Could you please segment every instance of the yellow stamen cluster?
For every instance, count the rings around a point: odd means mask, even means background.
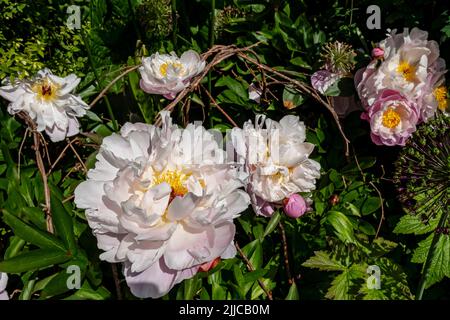
[[[167,75],[167,70],[169,66],[170,66],[176,70],[181,70],[179,71],[183,72],[183,66],[182,64],[178,62],[173,62],[169,61],[164,63],[160,65],[160,72],[163,77],[166,77]]]
[[[185,183],[190,176],[190,174],[186,174],[178,170],[174,171],[167,170],[169,171],[164,171],[154,176],[153,185],[157,185],[165,182],[171,186],[172,190],[172,194],[175,196],[181,196],[185,195],[188,191],[187,186],[186,188]]]
[[[32,86],[32,90],[36,93],[41,100],[44,100],[48,102],[53,100],[57,96],[58,86],[54,84],[46,78],[41,81],[37,82]]]
[[[382,123],[384,127],[389,128],[393,128],[397,126],[398,126],[401,121],[401,117],[400,117],[399,113],[394,110],[390,108],[384,112],[382,118]]]
[[[441,111],[445,111],[448,107],[447,90],[448,89],[444,86],[440,86],[435,89],[433,93],[438,103],[438,106]]]
[[[415,81],[416,75],[416,67],[410,64],[406,61],[401,61],[397,68],[397,72],[401,74],[406,81],[411,82]]]

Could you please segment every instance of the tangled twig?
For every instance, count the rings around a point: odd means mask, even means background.
[[[198,87],[203,79],[210,71],[215,66],[226,59],[236,55],[245,61],[254,64],[260,70],[263,75],[264,86],[267,87],[265,78],[268,77],[265,72],[282,79],[298,91],[312,97],[318,102],[327,108],[327,110],[331,113],[345,144],[345,154],[347,158],[350,154],[349,149],[350,140],[345,135],[337,114],[332,105],[331,101],[327,96],[326,100],[312,87],[300,81],[294,79],[282,72],[274,69],[264,64],[259,61],[256,54],[252,49],[261,43],[259,42],[250,46],[241,48],[231,45],[227,46],[221,45],[214,46],[200,57],[205,60],[212,56],[212,60],[208,63],[202,72],[192,80],[191,84],[179,93],[174,100],[163,109],[163,110],[171,112],[179,102]],[[159,114],[155,120],[155,125],[161,125],[161,118]],[[248,53],[255,55],[256,59],[249,56]],[[225,114],[224,110],[219,108],[220,111]]]

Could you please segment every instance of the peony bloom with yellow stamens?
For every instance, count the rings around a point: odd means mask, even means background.
[[[372,107],[365,113],[363,113],[362,118],[370,122],[372,140],[375,144],[391,146],[398,145],[404,146],[407,140],[416,129],[419,117],[416,104],[410,101],[396,91],[387,89],[381,92],[379,96],[375,101]]]
[[[205,67],[205,63],[196,52],[192,50],[188,50],[179,57],[173,52],[169,55],[156,53],[149,57],[143,58],[142,65],[139,69],[141,76],[140,86],[143,91],[152,94],[158,94],[162,95],[168,99],[174,99],[176,95],[190,84],[191,78],[202,72]]]
[[[95,167],[88,172],[88,179],[75,189],[75,202],[78,207],[86,210],[86,218],[97,239],[99,248],[104,251],[99,258],[112,263],[123,263],[123,271],[128,285],[135,296],[156,298],[167,294],[174,285],[195,275],[201,266],[218,258],[227,259],[235,256],[234,240],[235,228],[233,220],[249,206],[249,197],[241,188],[245,177],[234,164],[224,163],[225,154],[212,135],[202,127],[190,124],[183,130],[172,124],[168,113],[162,113],[163,124],[161,129],[152,125],[126,123],[119,134],[114,134],[104,139],[98,155]]]
[[[71,94],[81,80],[73,74],[63,78],[56,76],[49,69],[45,69],[38,72],[34,78],[29,80],[16,81],[15,83],[8,83],[4,86],[0,87],[0,96],[11,102],[8,107],[8,111],[11,115],[22,111],[26,113],[35,121],[38,131],[45,131],[53,142],[61,141],[68,137],[78,134],[79,130],[79,124],[77,117],[85,116],[88,105],[78,96]]]
[[[306,129],[304,123],[296,116],[289,115],[282,118],[279,122],[267,119],[262,115],[257,115],[254,125],[251,121],[246,122],[242,129],[234,128],[231,134],[231,140],[238,156],[238,161],[244,164],[245,171],[249,176],[247,190],[250,196],[255,214],[266,216],[271,216],[274,211],[274,206],[283,206],[283,200],[296,193],[308,193],[316,188],[316,179],[320,178],[320,164],[309,157],[315,146],[305,141],[306,135]]]
[[[390,89],[398,92],[417,105],[419,116],[419,122],[424,122],[433,117],[437,109],[438,103],[434,97],[433,91],[444,81],[445,67],[445,61],[439,57],[439,47],[436,41],[428,40],[428,33],[417,28],[413,28],[410,32],[407,28],[403,33],[391,32],[386,39],[379,44],[379,48],[383,51],[383,60],[375,59],[365,68],[359,70],[355,76],[355,82],[359,96],[366,110],[370,108],[383,90]]]

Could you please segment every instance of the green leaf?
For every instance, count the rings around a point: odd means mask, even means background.
[[[52,193],[51,199],[51,203],[53,223],[55,228],[56,233],[63,241],[67,249],[69,249],[72,255],[77,255],[77,248],[76,241],[73,229],[73,223],[72,218],[63,206],[62,202],[58,199]]]
[[[304,102],[304,98],[299,92],[292,88],[288,86],[286,86],[283,91],[283,103],[284,107],[288,109],[292,109],[299,106],[300,105]]]
[[[62,271],[56,274],[56,276],[51,279],[44,288],[40,296],[42,299],[47,298],[68,292],[70,290],[67,285],[67,281],[71,274],[67,273],[66,270],[62,270]]]
[[[315,251],[314,256],[310,257],[307,261],[302,264],[302,266],[310,268],[316,268],[320,270],[327,271],[342,271],[346,269],[346,267],[339,262],[331,258],[330,257],[328,253],[324,251]]]
[[[265,237],[274,231],[274,230],[278,225],[280,221],[281,217],[281,215],[279,211],[276,211],[272,216],[270,220],[265,229],[263,237]]]
[[[250,263],[252,264],[255,269],[255,270],[260,268],[262,266],[263,262],[263,250],[262,245],[260,241],[258,241],[252,254],[249,258]]]
[[[367,215],[372,213],[379,209],[381,206],[381,202],[379,197],[369,197],[369,198],[365,200],[362,206],[361,211],[362,215]]]
[[[246,89],[241,82],[238,81],[234,79],[229,76],[226,76],[222,77],[216,82],[215,87],[225,86],[227,87],[235,93],[241,98],[245,100],[248,100],[248,93]]]
[[[5,222],[14,230],[15,235],[33,244],[42,248],[54,248],[58,249],[62,252],[66,252],[63,244],[55,237],[49,233],[41,231],[33,227],[25,222],[19,218],[13,215],[6,210],[3,210],[4,218]]]
[[[215,300],[225,300],[226,298],[226,289],[219,284],[217,283],[213,283],[212,286],[212,299]]]
[[[354,87],[354,82],[352,78],[347,77],[343,77],[334,82],[326,91],[323,95],[330,96],[351,96],[353,95],[355,90]]]
[[[35,270],[53,265],[62,263],[70,259],[70,256],[58,249],[39,249],[23,253],[13,258],[0,262],[0,272],[13,273],[19,273],[32,270]]]
[[[335,228],[335,233],[339,239],[345,243],[358,243],[354,235],[353,227],[351,221],[342,213],[338,211],[329,211],[327,215],[327,221]]]
[[[400,220],[392,232],[399,234],[417,234],[415,235],[425,234],[434,230],[437,226],[440,217],[431,218],[428,223],[423,223],[418,216],[414,215],[407,214],[407,215],[402,216]]]
[[[434,284],[442,280],[445,276],[450,277],[450,239],[449,235],[440,234],[433,253],[431,263],[426,275],[426,283],[425,288],[428,288]],[[432,241],[434,234],[431,234],[428,238],[424,240],[419,243],[419,247],[415,250],[413,255],[412,262],[419,263],[424,263],[428,254]]]
[[[296,282],[293,282],[290,287],[288,294],[285,300],[299,300],[299,295],[297,287],[295,283]]]
[[[375,235],[376,233],[376,231],[374,227],[369,223],[363,220],[359,220],[359,222],[358,229],[365,234],[370,236],[371,235]]]

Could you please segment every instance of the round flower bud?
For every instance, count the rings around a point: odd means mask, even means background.
[[[283,200],[283,209],[286,215],[291,218],[298,218],[302,216],[307,210],[307,206],[306,202],[304,198],[298,194],[294,194],[290,196],[290,197]]]

